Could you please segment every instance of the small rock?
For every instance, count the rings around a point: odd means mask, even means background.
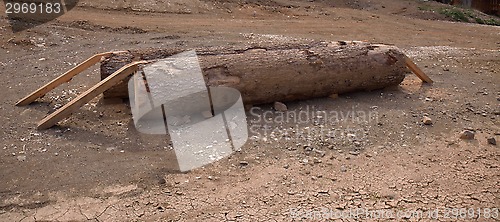
[[[425,125],[432,125],[433,123],[432,119],[426,116],[425,115],[422,121]]]
[[[141,217],[145,215],[145,213],[143,212],[138,212],[140,213],[135,213],[137,217]]]
[[[274,109],[277,111],[284,112],[288,110],[287,106],[283,103],[279,102],[275,102],[274,105]]]
[[[319,156],[323,157],[327,154],[325,153],[327,152],[319,150],[315,149],[314,150]]]
[[[320,190],[319,189],[318,194],[329,194],[329,190]]]
[[[249,164],[249,162],[245,161],[240,161],[240,166],[248,166]]]
[[[496,139],[494,138],[488,138],[487,140],[488,144],[493,145],[497,146],[496,145],[497,143],[496,144]]]
[[[463,131],[460,135],[460,139],[467,140],[473,140],[475,137],[475,133],[469,130],[467,130]]]
[[[343,165],[340,167],[340,171],[343,172],[347,172],[347,168]]]
[[[334,99],[338,99],[339,97],[339,95],[337,94],[333,94],[329,96],[329,98]]]
[[[360,153],[355,151],[352,151],[348,153],[352,155],[354,156],[358,156]]]
[[[283,166],[285,169],[289,169],[290,166],[287,164]]]
[[[26,156],[17,156],[17,160],[20,161],[26,161]]]

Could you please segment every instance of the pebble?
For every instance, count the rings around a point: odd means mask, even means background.
[[[319,190],[318,193],[321,194],[329,194],[329,190]]]
[[[323,157],[327,154],[325,153],[327,152],[319,150],[315,149],[314,150],[319,156]]]
[[[467,130],[463,131],[460,135],[460,139],[467,140],[473,140],[475,137],[475,133],[469,130]]]
[[[248,166],[249,164],[249,162],[245,161],[240,161],[239,165],[240,163],[240,166]]]
[[[492,137],[493,138],[488,138],[487,140],[488,144],[493,145],[497,145],[496,140],[496,139]]]
[[[354,156],[358,156],[360,153],[355,151],[352,151],[348,153],[352,155]]]
[[[432,125],[433,123],[432,119],[426,116],[425,115],[422,121],[425,125]]]
[[[329,98],[334,99],[338,99],[339,97],[339,95],[337,94],[333,94],[329,96]]]
[[[17,160],[20,161],[26,161],[26,156],[17,156]]]
[[[340,171],[343,172],[347,172],[347,168],[343,165],[340,167]]]
[[[275,102],[274,105],[274,109],[277,111],[284,112],[288,110],[287,106],[283,103],[279,102]]]

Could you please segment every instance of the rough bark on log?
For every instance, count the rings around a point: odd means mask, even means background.
[[[311,42],[307,43],[293,43],[281,45],[256,45],[240,48],[212,48],[196,49],[205,80],[208,86],[225,86],[232,87],[240,91],[245,104],[256,104],[269,103],[277,101],[288,101],[322,97],[356,91],[362,91],[379,89],[394,85],[400,84],[409,71],[406,67],[404,60],[404,55],[398,48],[393,46],[360,42]],[[178,48],[170,49],[153,49],[132,51],[113,56],[102,62],[101,69],[101,78],[105,78],[125,64],[138,60],[152,60],[165,58],[187,50]],[[115,97],[124,98],[128,96],[127,82],[124,82],[104,93],[106,98]]]

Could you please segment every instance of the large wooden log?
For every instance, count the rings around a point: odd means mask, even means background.
[[[235,88],[241,92],[245,104],[259,104],[277,101],[288,101],[322,97],[356,91],[374,90],[400,84],[409,71],[405,64],[405,56],[398,48],[393,46],[360,42],[310,42],[279,45],[256,45],[239,48],[212,48],[196,49],[205,80],[208,86],[226,86]],[[173,48],[169,49],[152,49],[131,51],[114,55],[101,63],[101,77],[105,78],[118,69],[128,63],[139,60],[154,60],[168,57],[187,50],[180,48]],[[128,89],[125,81],[104,93],[106,98],[116,97],[123,98],[128,97]]]

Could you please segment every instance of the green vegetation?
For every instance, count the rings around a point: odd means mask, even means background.
[[[496,26],[500,26],[500,21],[492,18],[490,19],[482,20],[484,19],[479,18],[475,18],[475,19],[478,24],[482,24]]]
[[[469,22],[469,19],[467,15],[461,10],[456,8],[451,8],[453,9],[441,9],[439,12],[439,13],[451,18],[456,21]]]
[[[426,5],[421,5],[423,6],[418,6],[418,9],[422,11],[431,11],[434,9],[430,6]]]
[[[495,18],[491,18],[485,19],[486,16],[480,16],[479,13],[474,10],[466,8],[457,7],[451,6],[447,7],[435,8],[433,6],[422,4],[417,8],[422,11],[437,12],[455,21],[464,22],[474,22],[480,24],[496,26],[500,26],[500,21]]]
[[[479,17],[475,14],[473,10],[468,9],[454,8],[440,8],[439,13],[444,15],[447,17],[451,18],[456,21],[467,22],[471,22],[470,18],[471,19],[477,23],[480,24],[490,25],[495,26],[500,26],[500,20],[496,20],[495,18],[485,19],[483,19]]]

